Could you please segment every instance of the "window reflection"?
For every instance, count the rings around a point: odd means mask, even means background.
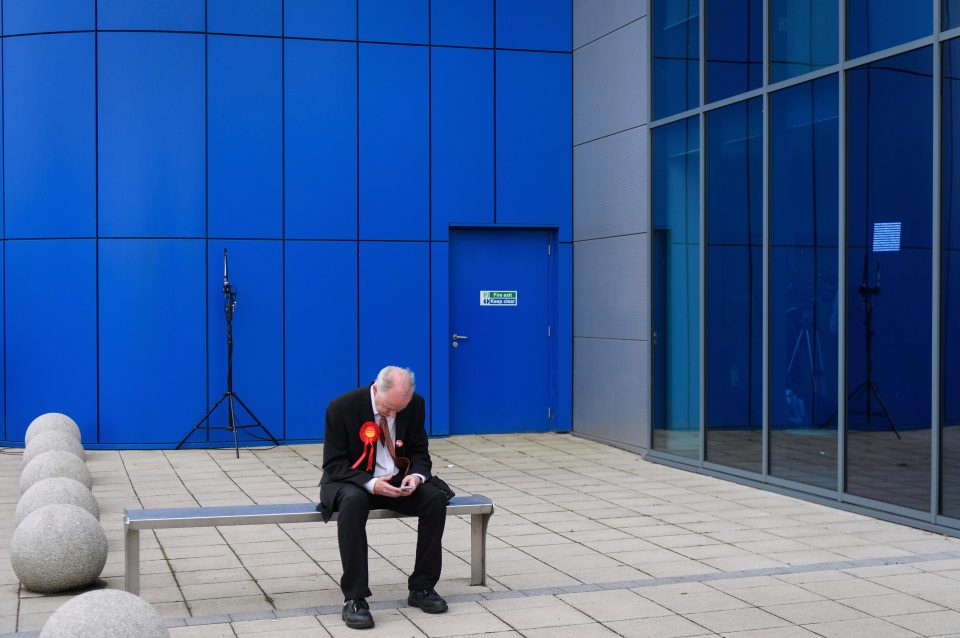
[[[957,187],[960,182],[960,40],[953,40],[943,45],[942,144],[942,209],[941,314],[941,496],[940,512],[944,515],[960,519],[960,390],[960,332],[957,328],[960,317],[960,192]]]
[[[771,79],[776,82],[834,64],[838,61],[838,0],[771,0],[770,36],[771,56]]]
[[[847,58],[851,59],[917,39],[932,34],[932,6],[930,2],[911,0],[848,0],[847,9]]]
[[[695,117],[653,129],[653,354],[654,376],[653,388],[654,448],[697,459],[700,445],[700,393],[699,335],[700,329],[699,141],[699,117]]]
[[[707,117],[706,208],[707,224],[706,303],[706,386],[707,460],[725,465],[755,472],[761,471],[762,389],[762,120],[760,97],[709,112]]]
[[[837,401],[838,177],[838,81],[835,75],[774,93],[771,97],[770,206],[771,241],[770,258],[770,471],[774,476],[836,490],[837,455],[836,416]]]
[[[696,107],[699,102],[699,0],[654,0],[652,9],[653,67],[653,119],[661,118]]]
[[[941,25],[943,31],[955,27],[960,26],[960,0],[943,0],[942,5],[942,14]]]
[[[762,0],[707,0],[706,13],[706,66],[707,102],[715,101],[759,87],[762,83],[763,29]]]
[[[848,74],[847,146],[848,150],[846,344],[847,376],[847,492],[919,510],[929,510],[930,479],[931,223],[932,110],[931,91],[931,52],[929,47],[853,69]]]

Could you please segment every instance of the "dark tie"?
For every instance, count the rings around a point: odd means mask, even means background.
[[[400,470],[400,477],[405,476],[409,468],[409,460],[405,458],[397,458],[395,451],[395,445],[393,439],[390,434],[386,417],[381,415],[379,423],[380,429],[380,442],[385,444],[387,450],[396,467]]]

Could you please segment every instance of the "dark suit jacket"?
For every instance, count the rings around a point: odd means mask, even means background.
[[[364,446],[359,435],[360,426],[367,421],[373,422],[374,418],[369,385],[342,394],[330,403],[326,412],[323,459],[323,472],[320,483],[321,487],[332,482],[347,482],[362,487],[374,476],[366,471],[367,463],[366,457],[355,470],[351,467],[364,452]],[[396,439],[404,444],[396,449],[396,455],[410,460],[409,473],[421,474],[426,478],[430,478],[432,465],[428,450],[428,440],[425,430],[425,403],[422,396],[415,393],[407,407],[396,415],[395,424]],[[325,503],[323,494],[325,490],[321,489],[321,503],[319,509],[327,520],[333,508],[334,503]]]

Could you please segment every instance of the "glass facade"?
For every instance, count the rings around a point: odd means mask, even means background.
[[[931,177],[932,157],[932,58],[929,46],[853,69],[847,73],[847,215],[846,285],[847,328],[846,355],[847,411],[846,482],[849,493],[916,509],[928,509],[930,501],[932,226]]]
[[[908,42],[932,34],[932,4],[924,0],[847,0],[847,54],[848,60]]]
[[[771,50],[770,72],[772,82],[780,81],[838,63],[838,0],[808,0],[804,2],[793,0],[772,0],[770,4],[771,18],[770,42]]]
[[[706,93],[685,104],[683,121],[655,109],[651,123],[652,366],[651,454],[698,466],[711,473],[731,474],[914,519],[945,529],[960,530],[960,265],[960,83],[960,17],[960,1],[942,0],[940,15],[933,15],[936,3],[887,0],[704,0],[703,48],[696,67],[686,60],[686,76],[702,75]],[[653,51],[661,35],[657,1],[651,8]]]
[[[836,488],[837,458],[837,431],[838,255],[838,79],[836,74],[781,90],[771,95],[770,194],[770,473],[778,477],[828,489]]]
[[[707,101],[711,102],[759,87],[762,83],[762,64],[763,46],[762,42],[763,0],[706,0],[706,83]]]
[[[699,57],[700,53],[699,32],[699,0],[653,0],[652,27],[655,33],[652,55],[653,63],[653,118],[661,118],[697,107],[699,103]]]
[[[652,277],[653,311],[653,370],[654,384],[653,411],[654,447],[693,459],[699,459],[700,385],[700,359],[697,335],[700,330],[700,258],[699,117],[693,117],[657,128],[653,133],[652,146],[656,170],[653,176],[653,256]]]
[[[957,390],[960,386],[960,332],[956,328],[960,319],[960,187],[960,79],[960,39],[949,41],[943,45],[941,180],[941,230],[942,252],[941,258],[940,319],[941,362],[940,388],[940,448],[940,514],[960,520],[960,394]]]
[[[761,471],[762,407],[763,282],[762,129],[761,99],[755,98],[712,111],[707,115],[706,174],[706,424],[707,428],[706,457],[708,461],[754,472]]]

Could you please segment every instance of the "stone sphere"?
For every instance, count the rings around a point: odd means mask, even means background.
[[[163,620],[148,602],[133,594],[118,590],[96,590],[79,595],[60,606],[49,618],[40,633],[40,638],[168,638],[170,634]]]
[[[49,431],[34,436],[24,449],[22,460],[22,466],[26,466],[30,461],[38,455],[51,450],[59,450],[69,452],[78,457],[81,461],[85,461],[85,452],[81,443],[76,437],[61,431]]]
[[[25,465],[20,475],[20,487],[21,493],[25,493],[34,484],[44,479],[52,477],[62,477],[71,478],[79,482],[88,488],[92,488],[92,477],[84,461],[80,460],[76,455],[60,450],[53,450],[38,455]]]
[[[74,435],[79,442],[81,435],[79,427],[69,416],[59,413],[46,413],[35,418],[28,427],[25,434],[25,444],[29,444],[34,436],[43,432],[52,431],[61,431]]]
[[[100,514],[98,504],[90,489],[75,479],[63,477],[50,477],[37,482],[24,492],[17,503],[16,512],[16,525],[20,524],[26,516],[41,507],[52,504],[66,504],[75,505],[82,508],[99,520]]]
[[[11,564],[16,575],[25,588],[36,593],[54,593],[67,591],[88,585],[97,580],[105,565],[108,549],[106,534],[99,521],[85,510],[74,505],[62,504],[50,504],[42,507],[29,514],[15,529],[9,548]]]

